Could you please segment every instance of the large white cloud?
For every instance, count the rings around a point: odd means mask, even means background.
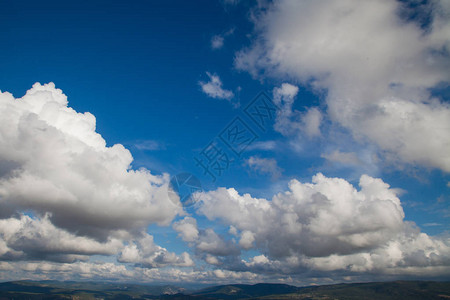
[[[241,236],[239,244],[244,250],[252,249],[260,251],[263,255],[231,267],[244,270],[290,273],[303,272],[307,270],[360,272],[369,271],[384,273],[413,274],[412,270],[432,273],[441,269],[450,274],[450,241],[445,238],[434,238],[422,233],[411,224],[404,221],[404,213],[396,190],[391,188],[381,180],[364,175],[360,179],[358,190],[345,180],[337,178],[328,178],[321,174],[317,174],[310,183],[302,183],[296,180],[290,182],[288,191],[275,195],[272,200],[253,198],[249,194],[239,195],[236,190],[223,188],[203,194],[199,212],[212,220],[218,219],[238,230]]]
[[[291,78],[315,89],[327,91],[326,102],[331,119],[351,130],[356,138],[367,138],[394,159],[408,163],[441,169],[450,173],[450,105],[432,97],[429,90],[442,82],[450,82],[450,62],[448,50],[450,45],[450,6],[447,1],[430,1],[428,7],[431,18],[430,24],[421,24],[399,17],[405,12],[404,3],[389,0],[365,1],[350,0],[344,1],[306,1],[279,0],[270,4],[268,8],[254,14],[257,37],[252,46],[237,53],[235,64],[238,68],[246,70],[257,76],[278,76]]]
[[[95,117],[89,113],[78,113],[68,106],[67,97],[51,83],[43,85],[36,83],[23,98],[17,99],[7,92],[0,94],[0,218],[9,218],[18,212],[31,210],[35,214],[42,217],[48,213],[48,219],[55,225],[78,235],[82,235],[105,241],[112,234],[119,235],[126,232],[133,233],[137,232],[150,223],[168,224],[179,210],[170,200],[167,193],[168,175],[153,175],[147,169],[133,170],[130,165],[133,159],[129,151],[119,144],[107,147],[104,139],[95,130]]]

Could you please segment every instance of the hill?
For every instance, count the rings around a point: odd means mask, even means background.
[[[299,287],[282,284],[271,284],[263,283],[252,285],[238,284],[215,286],[191,292],[186,291],[185,289],[170,285],[152,286],[132,284],[123,284],[87,282],[69,282],[47,281],[36,282],[32,281],[17,281],[13,282],[0,283],[0,300],[5,299],[123,299],[222,299],[286,299],[323,300],[327,299],[350,300],[396,300],[404,299],[413,300],[432,299],[441,300],[450,299],[450,282],[412,281],[403,281],[341,284],[321,286]]]

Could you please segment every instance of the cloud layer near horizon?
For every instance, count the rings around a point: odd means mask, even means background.
[[[270,200],[255,198],[248,194],[240,195],[236,190],[220,188],[203,195],[199,211],[211,220],[220,220],[226,225],[234,227],[240,239],[239,245],[243,248],[258,250],[262,254],[234,266],[237,269],[260,272],[275,272],[281,270],[286,273],[302,273],[307,270],[326,271],[336,271],[389,273],[418,275],[442,271],[447,274],[450,270],[450,246],[447,239],[434,238],[422,233],[411,223],[404,221],[404,213],[396,191],[381,180],[364,175],[359,179],[360,191],[356,190],[351,184],[341,178],[328,178],[321,174],[317,174],[310,183],[302,183],[296,180],[290,182],[288,191],[276,195]]]
[[[274,279],[284,282],[291,275],[301,276],[309,272],[342,272],[346,275],[365,273],[434,276],[450,274],[450,246],[447,238],[429,237],[404,219],[404,213],[396,191],[381,180],[364,175],[360,178],[360,191],[345,180],[317,174],[309,184],[292,179],[288,191],[275,195],[271,200],[255,198],[248,194],[242,196],[234,189],[221,188],[202,194],[202,201],[197,204],[197,212],[229,228],[228,234],[218,234],[214,228],[200,228],[194,215],[173,223],[173,228],[192,251],[177,254],[155,244],[153,236],[145,231],[148,224],[155,223],[168,226],[177,214],[183,214],[178,206],[168,199],[167,187],[168,175],[152,175],[147,169],[133,170],[130,166],[133,157],[122,145],[107,146],[103,139],[95,130],[95,117],[88,113],[81,114],[68,107],[66,96],[52,84],[35,84],[23,98],[16,99],[9,93],[0,93],[1,132],[0,155],[1,167],[0,186],[0,261],[0,270],[7,272],[13,268],[19,276],[33,270],[39,270],[43,278],[50,278],[62,272],[74,277],[99,279],[119,277],[130,280],[163,278],[170,281],[186,280],[190,275],[192,281],[239,280],[252,282]],[[115,258],[116,263],[92,262],[91,258],[96,255]],[[247,259],[241,258],[244,252],[250,250],[261,253]],[[197,263],[208,265],[207,271],[195,271]]]

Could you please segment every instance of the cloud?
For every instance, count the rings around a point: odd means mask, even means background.
[[[201,86],[203,92],[209,96],[209,97],[221,99],[231,100],[234,96],[233,92],[222,88],[222,83],[218,75],[209,73],[210,72],[206,72],[207,76],[209,77],[209,81],[207,82],[199,81],[199,85]]]
[[[334,150],[332,153],[320,155],[328,161],[335,162],[346,165],[360,165],[362,164],[361,160],[358,157],[356,153],[352,152],[342,152],[338,150]]]
[[[222,0],[224,4],[229,5],[236,5],[242,0]]]
[[[107,242],[101,243],[91,238],[79,236],[77,236],[54,226],[50,221],[48,213],[43,219],[32,218],[28,216],[22,215],[18,218],[0,219],[0,260],[47,260],[61,262],[72,262],[82,260],[88,260],[90,255],[111,255],[116,253],[122,246],[122,242],[116,238],[109,239]]]
[[[199,237],[198,241],[196,243],[196,250],[201,253],[205,253],[214,256],[222,256],[220,257],[233,256],[239,254],[239,250],[237,246],[231,241],[226,240],[215,232],[212,228],[208,228],[201,231]]]
[[[184,219],[174,223],[173,226],[174,230],[178,232],[181,237],[183,241],[189,242],[193,242],[197,240],[199,236],[199,232],[197,228],[197,224],[196,219],[195,219],[191,217],[185,217]]]
[[[256,141],[252,143],[246,148],[247,151],[254,150],[261,150],[265,151],[272,150],[276,149],[277,144],[276,141]]]
[[[293,105],[298,92],[298,87],[284,82],[279,88],[274,88],[273,93],[273,101],[279,107],[274,126],[275,130],[286,136],[298,136],[304,134],[309,137],[321,136],[320,126],[323,118],[321,113],[317,108],[312,107],[303,112],[293,109]]]
[[[338,178],[329,178],[317,173],[310,183],[302,183],[294,179],[289,184],[289,190],[275,195],[271,201],[260,198],[253,198],[250,194],[239,195],[237,190],[221,188],[203,194],[199,212],[211,220],[218,220],[240,232],[241,239],[238,244],[244,249],[253,249],[263,253],[267,259],[257,258],[232,266],[232,268],[254,272],[302,273],[308,270],[325,271],[360,272],[369,271],[382,274],[394,273],[399,274],[430,274],[443,271],[450,275],[450,247],[448,240],[429,236],[421,232],[411,223],[404,221],[404,213],[396,189],[392,189],[381,180],[365,175],[361,176],[358,190],[345,180]]]
[[[138,149],[141,150],[148,151],[152,151],[163,150],[166,148],[164,144],[160,142],[152,140],[138,140],[140,141],[136,141],[133,146]]]
[[[211,48],[215,50],[215,49],[219,49],[223,47],[224,43],[224,37],[220,35],[216,35],[212,37],[211,42]]]
[[[225,37],[229,36],[233,34],[235,29],[233,28],[231,28],[231,29],[222,34],[214,35],[211,39],[211,48],[214,50],[221,49],[223,46]]]
[[[246,160],[245,159],[244,165],[248,166],[251,169],[261,174],[268,174],[273,178],[271,179],[276,179],[280,177],[283,170],[277,165],[277,161],[274,159],[265,158],[261,158],[257,156],[251,156],[251,157]]]
[[[179,211],[168,198],[167,189],[169,174],[153,175],[146,169],[133,170],[130,166],[133,159],[129,151],[119,144],[107,147],[104,139],[95,130],[95,117],[89,113],[79,113],[68,106],[67,97],[51,83],[43,85],[36,83],[23,98],[15,99],[10,93],[0,93],[0,161],[3,166],[0,179],[0,218],[10,218],[20,211],[31,211],[42,219],[47,215],[48,220],[56,226],[74,234],[90,237],[104,242],[110,236],[121,231],[136,232],[151,223],[168,224]]]
[[[256,37],[251,46],[237,53],[235,61],[236,68],[248,71],[256,77],[268,76],[294,79],[306,86],[320,92],[325,91],[328,116],[333,122],[350,130],[357,140],[367,140],[376,145],[388,160],[434,168],[450,172],[450,108],[448,103],[433,97],[429,91],[443,82],[450,82],[448,47],[450,43],[450,24],[448,16],[450,8],[444,1],[433,1],[427,8],[430,13],[429,24],[420,24],[417,19],[403,17],[412,14],[408,5],[399,1],[322,1],[274,1],[253,14]],[[279,125],[279,131],[294,130],[283,126],[282,121]],[[291,124],[297,126],[298,116],[294,115],[289,116],[295,120]],[[285,104],[289,107],[289,98]]]
[[[188,242],[190,246],[194,249],[198,257],[212,265],[222,265],[226,259],[227,260],[235,258],[240,252],[237,246],[230,240],[225,240],[223,236],[217,234],[212,228],[198,229],[196,219],[192,217],[185,217],[185,218],[173,224],[174,230],[178,232],[183,241]]]
[[[142,233],[142,236],[129,244],[123,249],[118,257],[118,261],[122,263],[132,263],[147,268],[161,268],[169,265],[174,266],[189,267],[195,264],[188,253],[184,252],[179,256],[172,252],[170,252],[166,249],[155,244],[154,241],[153,236],[146,233]]]

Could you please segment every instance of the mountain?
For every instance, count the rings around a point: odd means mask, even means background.
[[[340,284],[321,286],[299,287],[282,284],[272,284],[262,283],[253,285],[237,284],[208,287],[197,291],[189,292],[182,288],[169,285],[152,286],[132,284],[124,284],[89,282],[27,281],[16,281],[12,282],[0,283],[0,300],[7,299],[108,299],[167,299],[174,300],[197,299],[266,299],[286,299],[323,300],[327,299],[348,300],[369,300],[373,299],[382,300],[391,300],[404,299],[413,300],[432,299],[441,300],[450,299],[450,282],[412,281],[404,281]]]
[[[153,285],[155,286],[133,284],[117,283],[89,282],[70,282],[48,281],[16,281],[10,282],[0,283],[0,300],[7,299],[160,299],[161,296],[166,295],[178,294],[187,291],[183,288],[169,285]]]
[[[194,293],[193,295],[207,297],[217,299],[242,299],[260,297],[271,295],[275,295],[295,293],[300,290],[300,288],[293,286],[282,284],[269,284],[259,283],[261,284],[249,285],[240,284],[232,285],[228,285],[216,286],[204,289]]]

